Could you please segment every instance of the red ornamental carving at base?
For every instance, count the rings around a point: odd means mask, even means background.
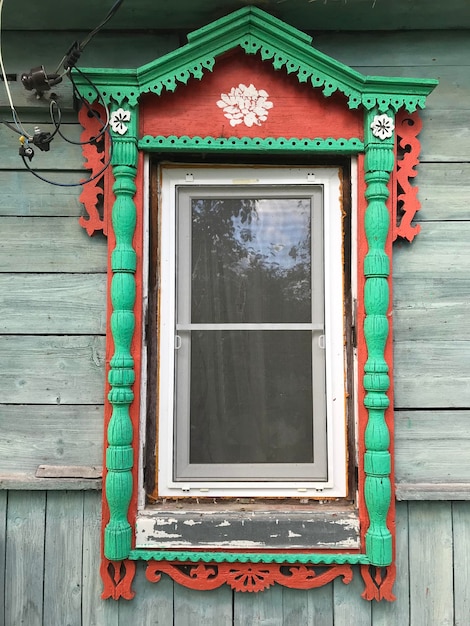
[[[394,564],[384,568],[380,568],[369,565],[361,565],[361,574],[365,584],[365,589],[362,596],[365,600],[382,600],[393,601],[396,599],[393,593],[393,587],[396,576],[396,568]]]
[[[350,565],[319,566],[267,564],[235,564],[229,563],[188,565],[180,563],[155,562],[151,561],[147,564],[146,577],[151,582],[159,582],[163,573],[167,574],[176,582],[189,588],[201,590],[213,590],[227,583],[234,591],[245,592],[255,592],[264,591],[276,583],[286,587],[298,589],[310,589],[322,586],[330,582],[337,577],[342,577],[343,583],[348,584],[352,579],[352,569]]]
[[[223,563],[219,564],[189,564],[150,561],[146,568],[146,577],[151,582],[160,582],[162,574],[166,574],[176,582],[188,588],[198,590],[213,590],[225,584],[239,592],[257,592],[266,590],[277,583],[285,587],[304,590],[317,588],[327,584],[336,578],[340,578],[344,584],[349,584],[353,576],[353,570],[350,564],[327,566],[320,565],[238,564]],[[128,560],[118,562],[103,560],[101,571],[104,584],[102,599],[133,599],[135,594],[131,588],[136,569],[136,562]],[[396,573],[394,565],[384,568],[378,568],[368,565],[363,565],[359,567],[366,587],[362,595],[365,600],[382,600],[395,601],[392,591]]]
[[[135,575],[136,563],[130,560],[120,561],[110,561],[103,558],[100,571],[104,586],[102,595],[102,599],[112,599],[116,600],[120,598],[130,600],[134,598],[135,594],[132,589],[132,583]]]

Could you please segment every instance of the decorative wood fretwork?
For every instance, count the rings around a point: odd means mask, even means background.
[[[240,149],[244,150],[248,149],[254,153],[264,153],[268,150],[273,154],[286,153],[290,151],[297,153],[301,152],[308,153],[314,152],[344,154],[355,154],[363,149],[363,144],[360,139],[328,138],[303,139],[293,138],[228,137],[230,138],[174,136],[165,137],[161,136],[154,137],[144,136],[139,142],[139,147],[143,149],[160,150],[165,152],[178,150],[191,152],[197,149],[208,149],[223,152],[233,152]]]
[[[393,587],[396,575],[396,568],[394,564],[384,567],[377,567],[370,565],[362,565],[360,569],[365,585],[365,589],[362,596],[365,600],[374,600],[378,601],[382,600],[393,601],[396,599],[393,593]]]
[[[103,126],[106,122],[105,110],[102,105],[95,103],[89,106],[82,106],[78,115],[79,121],[84,130],[81,135],[82,149],[85,169],[89,170],[89,176],[92,180],[84,185],[79,201],[83,203],[87,216],[79,217],[79,223],[90,236],[99,231],[107,236],[108,216],[108,210],[112,203],[110,179],[112,175],[110,167],[101,173],[109,156],[109,149],[107,133],[103,133]]]
[[[417,174],[416,167],[419,163],[420,143],[418,136],[422,128],[422,122],[418,112],[410,113],[403,111],[399,111],[396,117],[397,150],[396,167],[396,198],[393,204],[393,241],[399,237],[406,239],[411,242],[420,231],[420,224],[411,224],[421,206],[418,197],[418,187],[412,185],[411,181]]]
[[[103,583],[102,599],[112,599],[117,600],[121,598],[131,600],[136,595],[132,589],[132,583],[134,578],[136,567],[136,563],[130,560],[116,561],[110,561],[106,559],[102,559],[101,568],[101,576]]]
[[[151,582],[159,582],[162,573],[169,575],[173,580],[191,589],[208,590],[215,589],[224,584],[229,585],[233,590],[241,592],[256,592],[265,590],[276,583],[286,587],[298,589],[310,589],[322,586],[330,582],[337,577],[342,577],[342,582],[348,584],[352,579],[352,572],[351,565],[298,565],[221,563],[205,564],[188,564],[150,561],[147,566],[146,577]]]

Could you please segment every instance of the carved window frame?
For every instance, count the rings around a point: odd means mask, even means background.
[[[420,228],[411,222],[419,206],[416,187],[410,185],[418,162],[420,121],[415,109],[424,107],[426,98],[438,82],[434,80],[365,76],[313,49],[310,37],[256,8],[248,6],[188,35],[188,45],[134,70],[88,68],[82,72],[98,87],[104,102],[110,107],[113,143],[112,167],[94,187],[87,186],[80,197],[88,213],[80,222],[90,235],[100,229],[109,237],[109,260],[108,391],[105,405],[106,469],[103,497],[103,556],[101,572],[104,583],[103,598],[133,598],[132,584],[136,560],[147,561],[147,579],[157,582],[164,572],[183,585],[199,589],[213,589],[224,583],[239,591],[258,591],[277,583],[302,590],[323,585],[340,575],[346,584],[352,579],[352,565],[359,565],[365,585],[364,599],[393,600],[394,565],[393,394],[391,337],[389,320],[391,280],[390,271],[391,245],[396,236],[412,240]],[[357,157],[358,163],[358,304],[357,317],[359,382],[358,397],[358,504],[361,527],[361,550],[260,552],[135,549],[133,532],[137,509],[139,465],[139,392],[142,373],[141,350],[143,286],[141,276],[145,176],[144,155],[151,152],[175,153],[264,155]],[[282,136],[220,137],[188,135],[143,136],[138,126],[142,95],[172,93],[193,78],[201,80],[212,72],[220,56],[237,48],[319,90],[326,99],[338,92],[347,98],[347,109],[362,111],[363,136],[346,138],[327,133],[322,137],[293,137],[287,132]],[[97,173],[102,166],[110,146],[84,148],[86,167]],[[81,75],[74,76],[82,96],[99,111],[95,91]],[[96,136],[95,121],[83,108],[80,114],[85,139]]]

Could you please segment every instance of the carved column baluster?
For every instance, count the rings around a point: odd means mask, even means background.
[[[113,130],[113,148],[112,163],[115,180],[113,188],[116,199],[112,209],[112,221],[116,244],[111,256],[112,279],[111,284],[111,300],[113,311],[111,317],[111,329],[114,345],[114,354],[111,360],[108,379],[111,387],[108,398],[112,406],[112,413],[107,432],[108,447],[106,453],[106,496],[111,516],[104,532],[104,554],[109,560],[118,561],[128,557],[131,547],[132,530],[127,518],[132,491],[133,450],[132,446],[133,432],[129,409],[134,397],[132,387],[135,379],[134,362],[131,353],[131,345],[135,324],[134,310],[136,287],[135,279],[136,265],[136,254],[132,244],[136,223],[136,207],[133,199],[136,191],[135,179],[137,168],[137,109],[119,109],[111,114],[111,126]]]
[[[364,404],[368,411],[368,420],[365,432],[365,444],[364,467],[366,477],[364,489],[370,524],[366,534],[366,550],[372,565],[380,567],[389,565],[392,561],[392,537],[386,522],[391,500],[391,480],[390,434],[385,419],[385,411],[389,405],[387,393],[390,384],[388,372],[389,368],[384,355],[389,329],[387,314],[389,303],[389,287],[390,261],[385,250],[385,246],[390,224],[390,218],[386,203],[389,193],[387,187],[394,164],[394,122],[392,113],[379,115],[376,109],[365,114],[365,172],[367,207],[365,215],[365,230],[368,246],[368,251],[364,261],[365,284],[364,289],[364,303],[365,309],[364,334],[368,353],[363,382],[366,393]]]

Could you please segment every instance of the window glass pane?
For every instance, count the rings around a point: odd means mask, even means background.
[[[191,331],[190,400],[190,463],[313,463],[312,333],[308,331],[209,331]]]
[[[198,198],[192,197],[191,202],[191,274],[191,323],[311,323],[311,273],[312,269],[311,248],[311,198]]]

